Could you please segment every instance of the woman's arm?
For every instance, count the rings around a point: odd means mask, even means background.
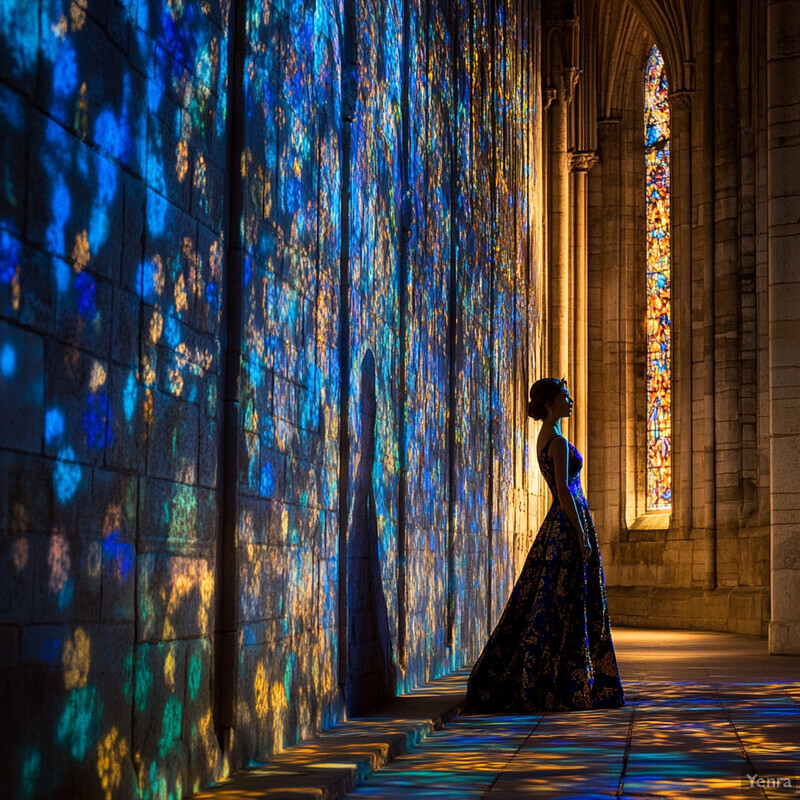
[[[565,512],[570,523],[577,532],[584,562],[588,559],[591,554],[591,546],[578,513],[574,498],[568,486],[568,447],[567,440],[562,436],[556,436],[550,446],[550,452],[553,458],[555,479],[560,503]]]

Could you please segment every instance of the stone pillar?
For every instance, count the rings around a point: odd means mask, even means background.
[[[713,206],[714,220],[714,304],[713,308],[714,344],[714,425],[716,527],[716,583],[721,587],[739,586],[739,508],[741,493],[741,432],[740,415],[741,325],[740,224],[739,203],[740,183],[738,151],[739,141],[739,125],[737,76],[736,5],[732,0],[714,0],[714,48],[713,95],[715,104],[713,152],[714,186]]]
[[[700,156],[694,161],[697,204],[693,212],[693,222],[697,220],[696,239],[692,248],[702,263],[702,269],[697,269],[693,289],[696,298],[693,307],[693,363],[696,373],[693,377],[694,394],[693,399],[694,440],[693,470],[696,489],[693,507],[693,526],[698,533],[702,529],[702,544],[698,541],[693,552],[693,581],[702,583],[704,590],[717,589],[716,556],[717,551],[716,508],[716,367],[714,314],[715,308],[715,243],[714,239],[715,173],[713,166],[716,107],[713,100],[714,44],[714,3],[708,3],[703,16],[701,51],[697,54],[701,63],[699,96],[703,98],[695,130],[699,139],[694,145]]]
[[[587,449],[587,416],[589,400],[588,381],[588,328],[587,323],[588,289],[587,228],[588,214],[588,200],[587,191],[588,173],[597,161],[596,154],[588,152],[574,153],[571,160],[573,189],[572,237],[573,249],[572,257],[574,297],[573,304],[573,323],[571,355],[572,370],[576,403],[572,434],[575,445],[586,459]],[[588,471],[584,467],[583,482],[588,487]]]
[[[623,390],[624,378],[620,299],[622,278],[621,273],[622,256],[621,207],[622,198],[621,121],[616,119],[598,122],[598,150],[601,175],[593,174],[591,182],[600,179],[599,196],[592,207],[592,224],[599,233],[598,269],[594,277],[590,314],[601,319],[594,329],[599,330],[599,348],[595,349],[588,367],[592,388],[593,420],[601,419],[602,423],[590,440],[590,455],[592,474],[589,498],[596,511],[597,530],[618,530],[623,520],[623,509],[635,508],[635,497],[629,490],[625,450],[628,392]]]
[[[769,650],[775,654],[800,654],[800,454],[800,272],[797,259],[800,207],[800,94],[800,16],[793,0],[767,0],[767,116],[769,339],[770,412],[771,615],[769,631]]]
[[[548,331],[549,337],[550,375],[556,378],[566,377],[569,369],[569,261],[570,201],[568,135],[568,108],[571,97],[570,76],[563,70],[557,79],[555,96],[548,109],[549,168],[548,183],[548,225],[549,320]]]
[[[571,213],[570,158],[570,107],[580,71],[577,64],[579,30],[576,3],[572,0],[545,0],[542,10],[543,24],[543,93],[547,101],[547,240],[549,373],[554,378],[571,377],[570,350],[570,219]],[[568,425],[563,432],[568,435]]]
[[[691,104],[692,92],[676,92],[670,95],[671,139],[671,244],[672,252],[671,275],[672,309],[672,526],[688,533],[692,526],[692,444],[693,440],[692,405],[692,231],[691,219],[692,199],[692,147]]]

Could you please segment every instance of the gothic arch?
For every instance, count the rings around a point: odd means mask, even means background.
[[[598,57],[586,67],[587,81],[597,87],[596,145],[599,164],[589,177],[589,296],[601,300],[589,308],[590,385],[602,380],[606,391],[589,423],[590,442],[604,442],[595,454],[602,457],[602,468],[596,469],[597,458],[590,459],[591,493],[613,498],[603,513],[610,513],[605,526],[620,530],[623,539],[637,536],[630,532],[643,527],[669,529],[674,523],[671,514],[647,514],[645,499],[645,358],[645,179],[642,128],[644,70],[653,44],[663,47],[630,3],[601,0],[593,6],[584,28],[587,52],[594,50]],[[676,185],[686,192],[686,183],[678,181]],[[673,93],[673,81],[670,75],[670,97]],[[668,25],[654,26],[668,31]]]
[[[598,32],[602,34],[602,29],[615,30],[616,45],[623,45],[642,27],[658,45],[665,60],[673,91],[692,91],[695,87],[695,50],[692,32],[697,22],[692,20],[687,0],[629,0],[621,3],[617,0],[597,0],[587,16],[590,20],[593,15]],[[621,48],[611,51],[611,56],[627,52]],[[612,82],[606,86],[613,86],[615,74],[611,74]]]
[[[662,3],[651,0],[630,0],[624,3],[617,0],[598,0],[586,4],[585,38],[596,43],[596,61],[591,65],[597,68],[598,119],[613,118],[623,108],[639,69],[645,40],[656,43],[664,58],[672,92],[694,91],[695,85],[695,56],[688,11],[685,0],[666,0]]]
[[[751,62],[736,56],[752,39],[750,4],[643,0],[587,0],[581,8],[581,79],[576,90],[572,150],[597,152],[597,164],[589,175],[587,192],[588,358],[592,405],[587,423],[589,496],[595,504],[608,567],[609,597],[620,621],[678,625],[672,604],[687,603],[682,623],[696,626],[765,634],[768,615],[768,493],[755,487],[753,461],[766,459],[768,422],[756,407],[755,393],[741,381],[756,358],[758,314],[737,295],[735,286],[755,284],[757,254],[739,249],[756,241],[758,222],[748,208],[741,217],[741,191],[752,192],[754,177],[741,172],[736,157],[763,113],[755,102],[747,109],[738,109],[737,85],[759,86]],[[642,92],[644,69],[651,45],[656,44],[666,61],[672,122],[671,187],[673,354],[673,482],[675,493],[671,514],[646,514],[643,506],[644,320],[638,313],[644,287],[644,144],[642,136]],[[751,226],[753,234],[739,242],[738,225]],[[747,613],[740,614],[739,597],[747,596]],[[739,560],[744,551],[750,563]]]
[[[597,5],[595,22],[598,42],[598,63],[599,119],[616,119],[630,103],[629,98],[635,82],[635,74],[643,56],[649,36],[646,28],[630,6],[618,3],[612,8],[604,8],[608,3],[603,1]]]
[[[629,0],[630,4],[635,10],[657,43],[667,65],[668,74],[672,81],[673,91],[690,91],[694,89],[694,52],[692,32],[693,26],[690,17],[687,0]]]

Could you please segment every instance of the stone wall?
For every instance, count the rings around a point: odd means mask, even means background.
[[[800,148],[800,99],[796,90],[800,74],[800,19],[797,4],[783,1],[758,5],[765,19],[763,37],[765,58],[766,90],[762,95],[766,111],[766,128],[759,129],[767,144],[766,172],[767,176],[766,206],[767,236],[768,289],[762,290],[761,307],[768,305],[768,383],[770,439],[769,456],[770,475],[771,567],[771,590],[770,651],[777,654],[800,653],[800,494],[798,490],[797,467],[800,450],[800,425],[797,420],[800,407],[800,278],[797,259],[797,240],[800,235],[800,194],[797,183]]]
[[[656,3],[595,3],[602,24],[585,35],[598,38],[599,58],[588,70],[596,70],[599,84],[598,164],[589,177],[590,385],[597,387],[598,402],[590,422],[589,493],[608,543],[605,553],[611,617],[619,624],[726,630],[766,636],[771,615],[769,593],[777,565],[770,570],[770,535],[781,516],[770,510],[774,481],[793,470],[788,452],[773,460],[771,448],[792,442],[792,424],[785,418],[777,424],[769,370],[774,310],[769,297],[767,152],[767,55],[766,6],[762,3],[697,3],[692,9],[678,0],[667,4],[674,19],[692,18],[680,33],[668,23],[666,10]],[[642,137],[643,67],[654,42],[664,54],[669,84],[671,135],[670,151],[672,306],[673,501],[670,513],[648,514],[643,503],[644,441],[644,161]],[[792,342],[798,333],[796,314],[783,330]],[[785,218],[788,200],[777,202]],[[794,501],[783,490],[779,503]]]
[[[530,541],[544,493],[529,469],[525,387],[541,371],[538,7],[535,3],[319,0],[300,3],[195,0],[18,0],[0,9],[0,107],[3,177],[0,199],[0,436],[2,571],[0,582],[0,676],[9,736],[0,750],[11,797],[178,797],[343,718],[345,714],[473,660],[499,612]]]

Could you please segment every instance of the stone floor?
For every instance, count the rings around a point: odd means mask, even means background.
[[[800,656],[768,656],[765,640],[724,634],[615,628],[614,637],[627,700],[625,708],[609,711],[554,713],[527,716],[459,715],[436,731],[433,723],[395,751],[372,760],[372,769],[359,767],[347,799],[390,800],[394,798],[449,800],[594,797],[649,798],[777,798],[800,795],[796,788],[800,764]],[[251,782],[246,793],[232,793],[223,786],[206,796],[218,798],[251,797],[330,798],[343,795],[341,782],[338,788],[285,783],[286,774],[260,786]],[[426,716],[426,710],[448,707],[455,713],[467,675],[461,672],[425,688],[427,707],[415,710],[417,722]],[[338,735],[332,730],[329,745],[307,755],[304,767],[319,770],[336,765],[320,757],[328,751],[341,768],[349,759],[344,725]],[[399,729],[415,709],[412,701],[405,711],[377,717],[373,723]],[[291,749],[281,756],[284,773],[302,765]],[[353,721],[362,725],[361,734],[368,736],[370,722]],[[265,775],[276,768],[265,763]]]

